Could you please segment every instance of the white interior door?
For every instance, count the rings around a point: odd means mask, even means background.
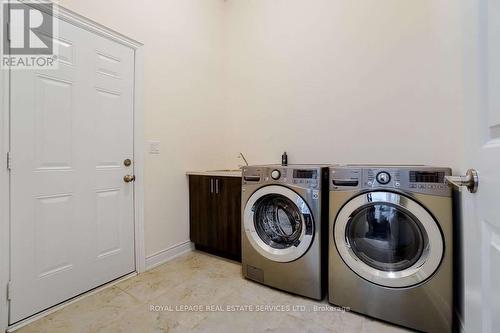
[[[134,252],[133,183],[124,183],[123,176],[133,173],[133,166],[126,167],[123,162],[126,158],[133,160],[133,100],[134,50],[60,20],[58,37],[55,41],[59,48],[59,68],[54,70],[20,70],[11,72],[11,253],[10,324],[14,323],[93,288],[134,271],[135,267]]]
[[[470,333],[483,332],[500,332],[500,326],[500,194],[500,2],[496,0],[481,0],[479,1],[466,1],[465,17],[470,19],[465,40],[466,44],[466,82],[470,84],[465,90],[466,114],[465,123],[466,143],[466,158],[467,166],[477,169],[479,176],[479,185],[477,193],[473,194],[463,190],[464,238],[464,251],[465,260],[464,267],[465,279],[464,312],[465,331]]]

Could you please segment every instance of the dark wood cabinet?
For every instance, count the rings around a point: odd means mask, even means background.
[[[189,175],[190,224],[190,238],[197,249],[239,261],[241,260],[241,178],[235,177],[223,177],[209,176]]]

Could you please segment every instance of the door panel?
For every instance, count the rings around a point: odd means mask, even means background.
[[[217,214],[217,220],[219,240],[217,246],[223,251],[234,256],[235,259],[241,259],[241,178],[235,178],[225,177],[223,178],[218,178]]]
[[[500,212],[498,205],[500,194],[500,23],[500,6],[498,1],[488,0],[466,1],[467,12],[465,17],[469,18],[470,28],[468,38],[476,43],[467,44],[466,53],[466,81],[468,85],[465,90],[465,112],[466,166],[477,169],[479,176],[478,192],[473,194],[463,191],[462,197],[464,202],[463,214],[464,218],[464,290],[464,318],[466,332],[498,332],[500,328],[500,302],[498,282],[500,262]]]
[[[35,247],[37,270],[38,277],[40,278],[60,272],[72,268],[71,259],[67,250],[71,245],[65,236],[68,235],[73,227],[72,221],[67,219],[74,214],[74,197],[70,194],[58,195],[36,198],[35,209]]]
[[[133,95],[134,55],[131,49],[101,37],[94,36],[90,47],[84,49],[85,59],[93,59],[89,64],[87,80],[92,83],[87,91],[90,95],[90,101],[86,113],[91,113],[89,130],[92,136],[91,151],[93,158],[86,160],[92,163],[89,170],[93,176],[92,189],[94,193],[93,206],[95,210],[92,220],[92,232],[89,253],[93,253],[95,269],[103,274],[89,277],[96,286],[135,270],[134,253],[134,228],[133,183],[125,183],[123,179],[124,175],[134,173],[133,166],[127,167],[122,163],[127,158],[133,160]],[[112,70],[106,71],[110,66],[101,62],[103,53],[113,60]]]
[[[73,86],[71,81],[67,81],[55,77],[43,75],[37,75],[36,79],[35,100],[35,105],[36,109],[35,114],[36,165],[38,170],[43,170],[71,168],[72,144],[72,140]]]
[[[124,174],[133,174],[133,167],[124,167],[123,160],[127,158],[133,159],[133,88],[134,54],[133,50],[60,20],[58,42],[61,54],[58,70],[20,70],[11,72],[11,150],[13,162],[11,172],[11,304],[9,320],[11,324],[135,270],[134,258],[133,183],[123,183]]]
[[[200,176],[192,175],[189,178],[190,213],[190,239],[199,249],[236,260],[240,260],[241,256],[241,179],[237,178]]]
[[[213,212],[214,211],[213,206],[214,195],[213,190],[213,178],[204,176],[189,176],[190,213],[190,239],[195,244],[209,247],[213,246],[216,235]]]
[[[106,256],[115,254],[120,251],[121,247],[120,240],[120,218],[119,214],[120,194],[119,188],[110,190],[98,191],[96,196],[97,206],[97,224],[98,246],[97,245],[98,254],[97,259],[99,259]]]

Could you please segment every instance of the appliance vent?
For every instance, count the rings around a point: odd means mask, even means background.
[[[264,277],[263,270],[260,269],[249,265],[247,265],[247,276],[248,278],[258,282],[263,283],[264,281]]]

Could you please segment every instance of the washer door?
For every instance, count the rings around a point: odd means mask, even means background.
[[[295,192],[288,188],[281,186],[272,185],[261,188],[254,193],[249,199],[245,207],[243,219],[244,223],[245,234],[255,250],[267,259],[278,262],[290,262],[296,260],[306,253],[313,240],[314,230],[314,222],[313,217],[309,208],[305,201]]]
[[[358,196],[349,201],[340,211],[335,221],[334,228],[334,238],[337,249],[344,262],[357,274],[363,278],[376,284],[388,287],[407,287],[421,283],[430,277],[438,268],[444,253],[443,239],[437,223],[427,210],[411,198],[391,192],[370,192]]]

